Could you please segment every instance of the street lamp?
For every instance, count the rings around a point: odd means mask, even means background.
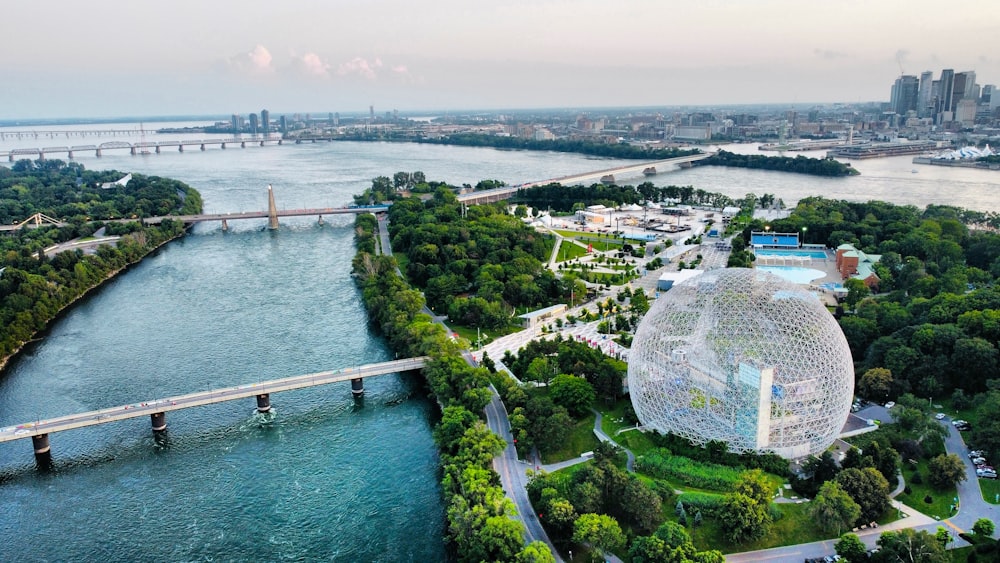
[[[804,245],[805,243],[806,234],[808,229],[805,225],[801,228],[802,234],[802,239],[800,243],[800,246]]]

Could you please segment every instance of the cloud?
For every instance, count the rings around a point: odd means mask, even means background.
[[[274,68],[272,65],[273,58],[270,52],[262,45],[258,44],[254,49],[249,52],[232,57],[227,60],[228,65],[231,69],[241,72],[253,74],[261,74],[273,72]]]
[[[355,57],[349,61],[339,64],[337,73],[342,76],[356,74],[366,79],[373,80],[377,79],[377,70],[383,66],[381,59],[377,57],[371,62],[362,57]]]
[[[302,69],[308,74],[315,76],[328,77],[331,66],[325,62],[315,53],[310,52],[302,56],[299,60]]]
[[[407,74],[409,73],[408,68],[404,65],[395,65],[397,66],[393,66],[391,70],[395,73],[400,74]]]
[[[828,59],[833,59],[846,58],[849,56],[847,54],[842,52],[822,49],[817,48],[813,50],[815,55],[821,58]]]

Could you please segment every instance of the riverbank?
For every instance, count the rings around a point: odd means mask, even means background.
[[[185,229],[156,244],[136,260],[129,261],[125,265],[107,272],[101,280],[91,285],[70,300],[45,321],[45,325],[32,333],[29,338],[22,341],[8,354],[0,358],[0,378],[4,375],[7,365],[16,358],[31,344],[41,342],[52,324],[64,316],[82,299],[90,295],[120,274],[127,271],[158,250],[168,243],[187,234]]]

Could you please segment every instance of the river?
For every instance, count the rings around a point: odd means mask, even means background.
[[[52,435],[53,470],[36,471],[29,441],[0,444],[0,560],[270,560],[437,561],[443,559],[444,513],[431,428],[437,412],[416,378],[391,375],[367,380],[364,405],[355,405],[347,383],[273,395],[276,421],[261,426],[249,400],[168,413],[168,439],[157,444],[145,418]],[[200,390],[391,359],[382,339],[370,332],[349,272],[353,248],[352,218],[338,215],[319,227],[314,218],[285,219],[279,232],[263,231],[264,220],[230,222],[230,233],[205,223],[96,291],[53,324],[45,338],[12,362],[0,380],[0,426]],[[429,179],[461,184],[488,178],[517,183],[612,167],[621,162],[574,155],[426,145],[374,143],[310,143],[131,156],[125,151],[77,155],[85,166],[167,176],[183,180],[202,192],[207,213],[266,209],[266,185],[273,184],[279,208],[344,206],[376,176],[421,169]],[[986,210],[1000,210],[999,175],[976,170],[920,167],[916,175],[900,158],[857,162],[861,177],[830,179],[763,171],[702,167],[660,175],[653,180],[735,195],[773,193],[790,203],[805,195],[915,203],[946,203]],[[98,142],[91,138],[67,142],[23,140],[0,148]]]

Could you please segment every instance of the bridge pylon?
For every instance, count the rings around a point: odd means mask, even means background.
[[[268,188],[268,228],[271,230],[275,230],[279,228],[278,217],[272,186],[269,183]]]

